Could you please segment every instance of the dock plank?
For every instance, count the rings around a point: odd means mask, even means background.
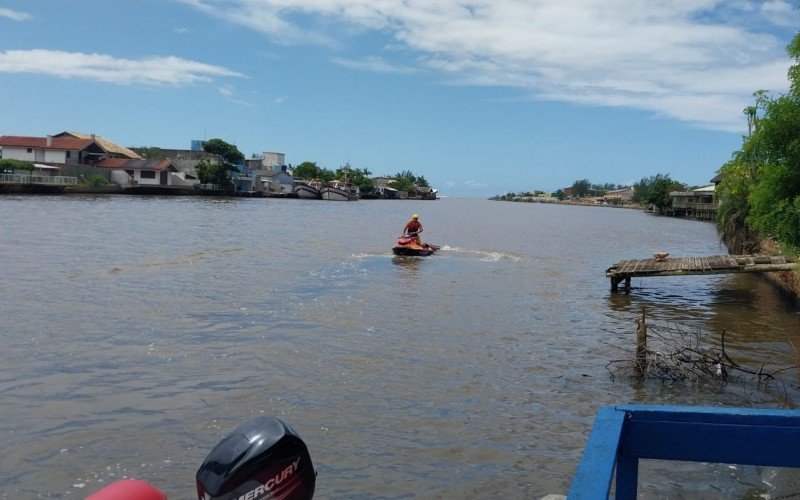
[[[723,273],[762,272],[769,272],[793,270],[797,267],[797,258],[785,256],[747,255],[716,255],[703,257],[672,257],[660,262],[654,258],[644,259],[628,259],[622,260],[608,268],[605,273],[612,281],[612,290],[620,281],[634,277],[646,277],[719,274]]]

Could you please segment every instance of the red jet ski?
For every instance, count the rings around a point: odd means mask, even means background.
[[[437,245],[431,245],[427,243],[417,244],[417,233],[409,233],[411,234],[401,236],[398,238],[397,243],[392,250],[395,255],[406,256],[429,256],[441,248]]]

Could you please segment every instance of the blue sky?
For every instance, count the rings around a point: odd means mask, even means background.
[[[98,134],[123,145],[188,149],[190,140],[217,137],[237,145],[246,156],[265,151],[285,152],[288,164],[311,160],[332,170],[345,163],[382,175],[407,170],[423,176],[444,195],[485,197],[510,191],[554,190],[586,177],[594,182],[629,183],[660,172],[690,184],[705,185],[741,142],[747,124],[742,109],[751,103],[754,90],[786,91],[788,62],[784,49],[800,26],[797,2],[777,0],[241,0],[0,0],[0,135],[42,136],[66,130]]]

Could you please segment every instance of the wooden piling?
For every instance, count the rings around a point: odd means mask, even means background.
[[[636,342],[636,358],[635,369],[637,377],[641,379],[644,375],[647,367],[646,349],[647,351],[647,337],[646,314],[645,306],[642,306],[637,319]]]

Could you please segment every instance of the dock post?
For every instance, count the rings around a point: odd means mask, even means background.
[[[618,286],[621,280],[622,279],[615,276],[611,276],[613,277],[610,277],[611,287],[611,291],[613,292],[617,292],[618,290]]]
[[[646,368],[647,361],[646,356],[647,333],[646,316],[646,310],[644,306],[641,306],[639,314],[637,318],[636,343],[636,360],[635,369],[637,377],[642,378],[644,375]]]
[[[631,277],[629,276],[625,278],[625,285],[626,291],[628,291],[629,293],[631,286]]]

